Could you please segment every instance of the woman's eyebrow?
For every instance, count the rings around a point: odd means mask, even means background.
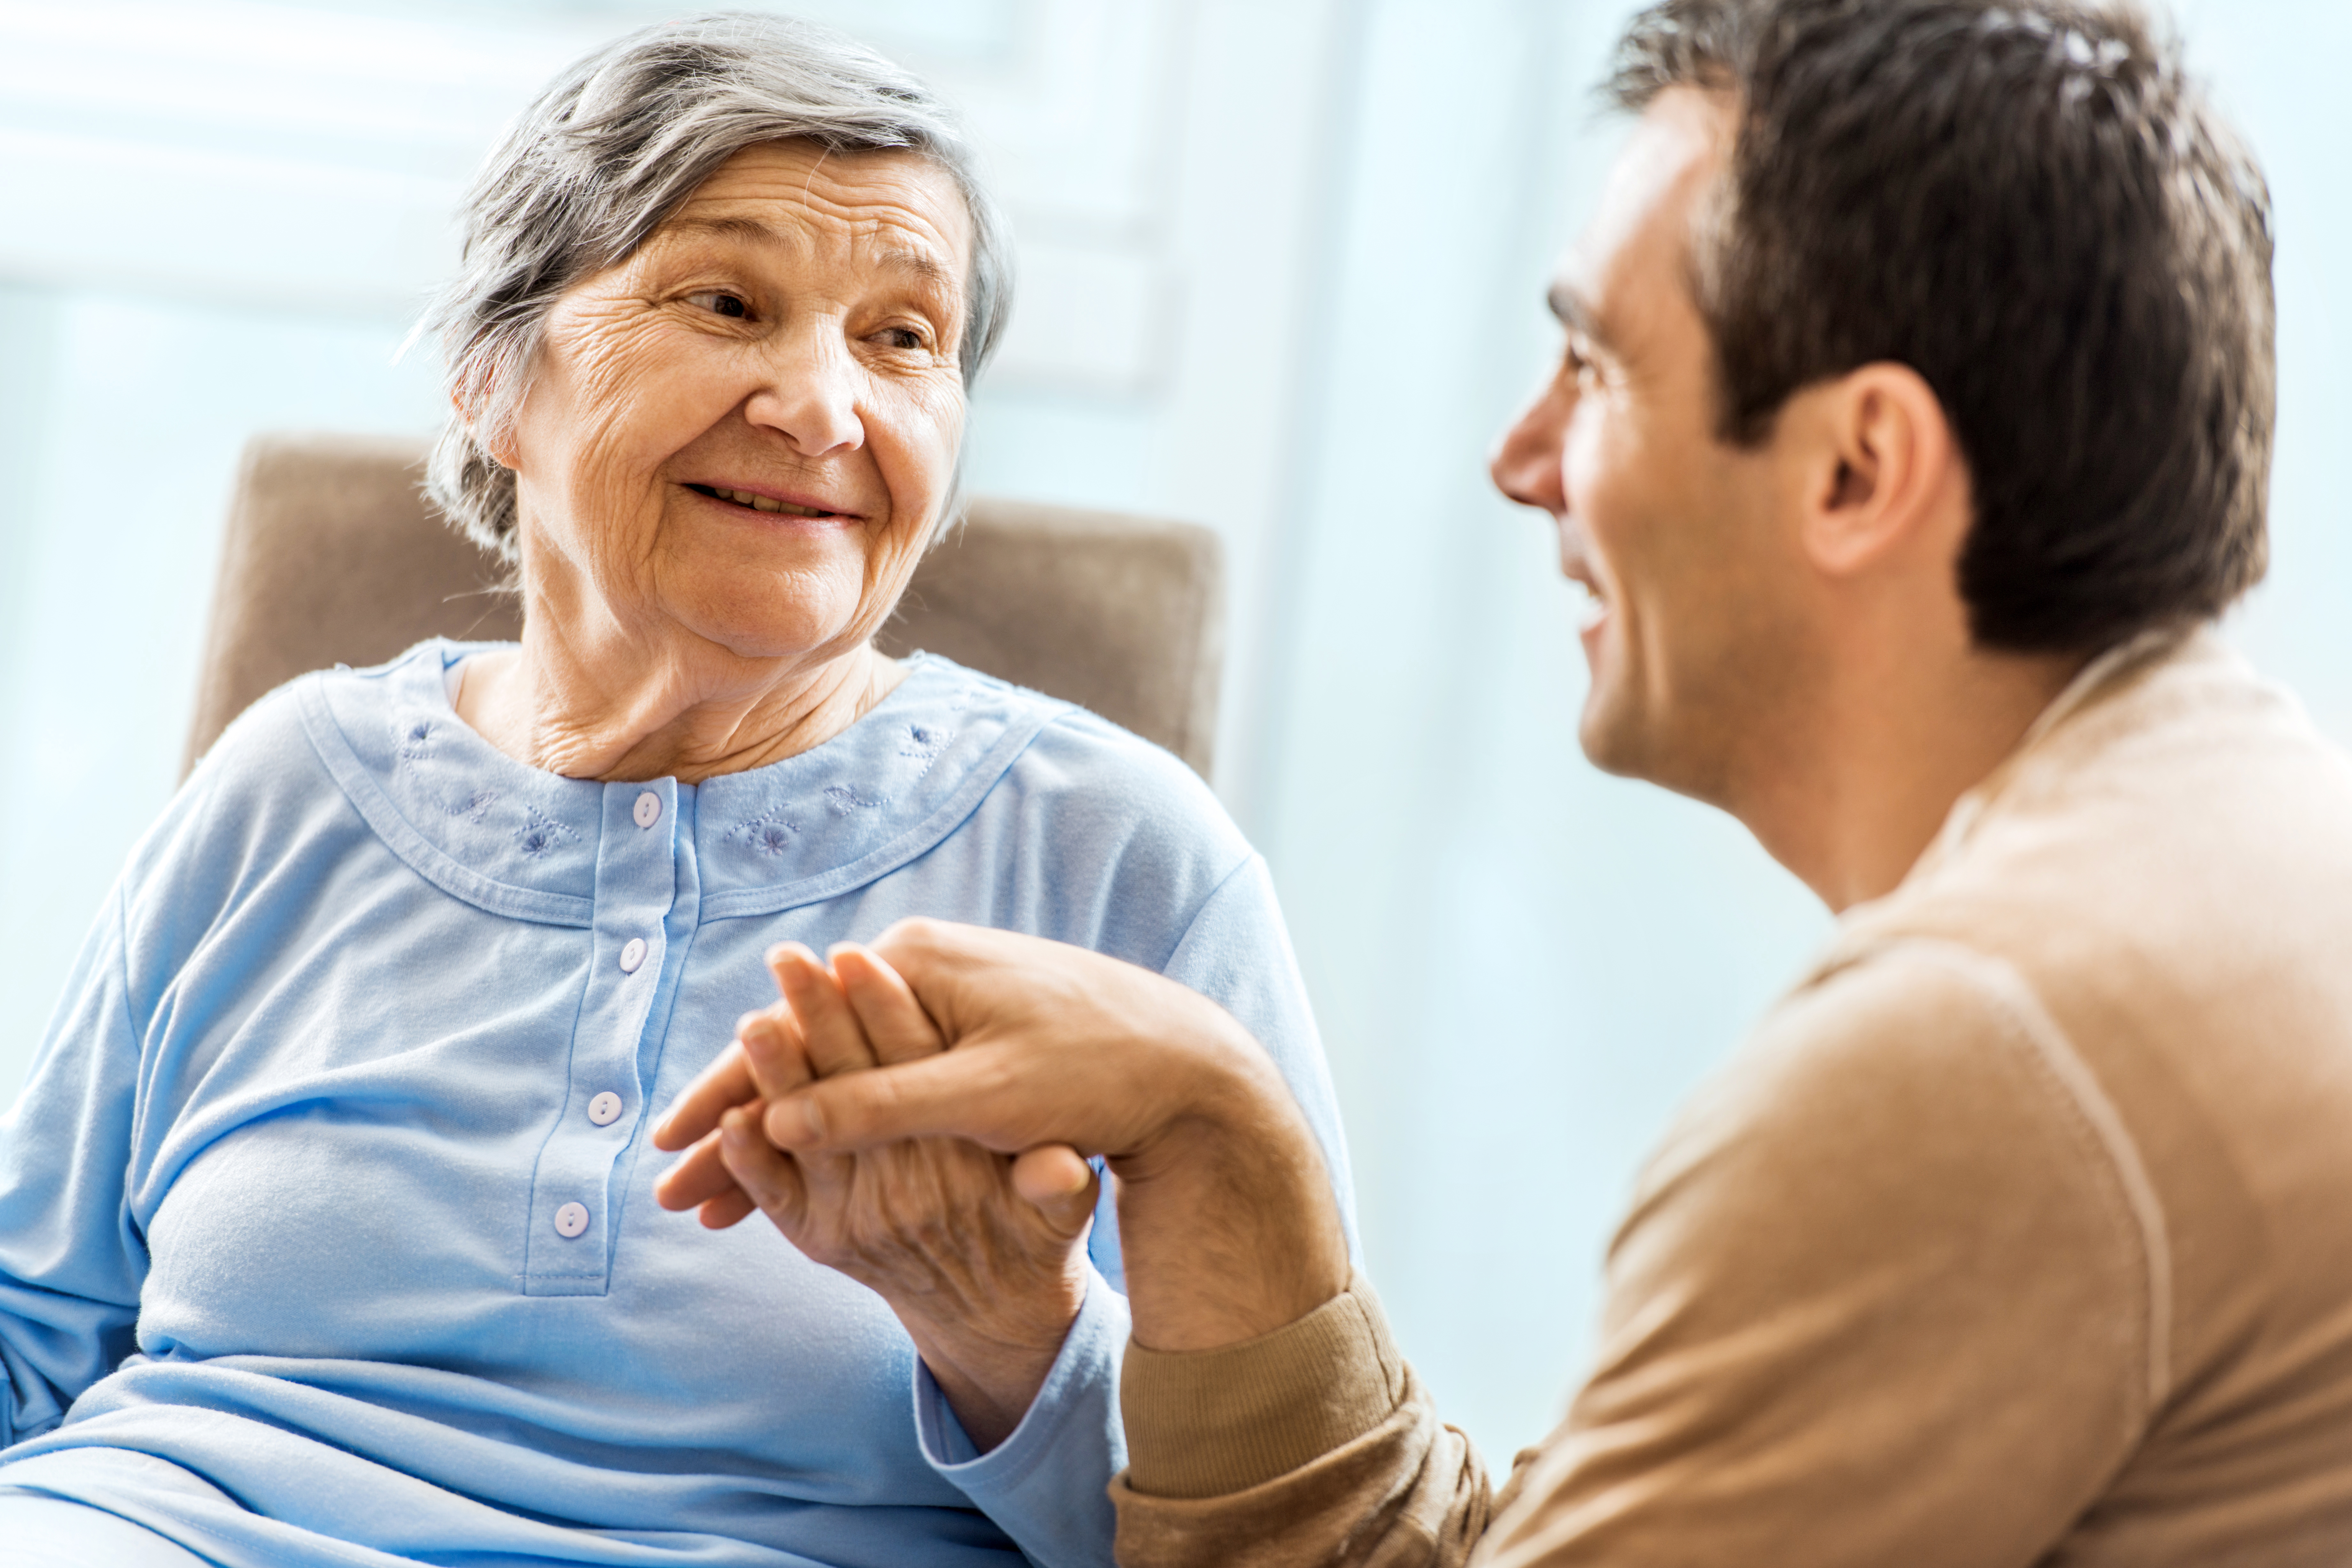
[[[925,249],[898,244],[876,252],[873,258],[878,267],[910,275],[916,281],[950,299],[961,295],[961,282],[955,270]],[[667,226],[674,233],[700,234],[775,247],[788,246],[792,240],[782,231],[758,218],[737,216],[682,216]]]
[[[769,245],[782,245],[785,237],[775,228],[757,219],[744,216],[678,217],[664,226],[675,232],[691,232]]]

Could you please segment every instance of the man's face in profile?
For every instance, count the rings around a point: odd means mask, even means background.
[[[1550,300],[1567,332],[1561,367],[1504,439],[1492,463],[1496,483],[1515,500],[1547,510],[1558,527],[1563,572],[1593,595],[1581,637],[1591,677],[1580,728],[1582,748],[1598,766],[1721,803],[1747,739],[1768,712],[1800,647],[1794,531],[1777,499],[1771,443],[1749,451],[1718,440],[1716,353],[1692,289],[1691,235],[1723,172],[1730,132],[1729,108],[1717,96],[1683,87],[1662,93],[1636,123],[1612,171],[1596,217],[1570,250],[1554,282]]]

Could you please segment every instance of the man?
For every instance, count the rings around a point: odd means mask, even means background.
[[[1116,1170],[1134,1325],[1123,1393],[1130,1468],[1117,1484],[1122,1562],[1164,1563],[2322,1564],[2352,1561],[2352,766],[2205,629],[2261,575],[2273,400],[2267,198],[2257,173],[2140,16],[2059,0],[1665,0],[1632,25],[1615,90],[1640,121],[1551,297],[1568,334],[1561,372],[1500,445],[1496,482],[1558,522],[1564,570],[1592,591],[1582,743],[1595,763],[1721,805],[1843,917],[1830,949],[1681,1117],[1648,1166],[1611,1256],[1602,1347],[1567,1420],[1496,1493],[1401,1357],[1346,1249],[1305,1123],[1249,1039],[1213,1006],[1138,970],[1003,934],[916,924],[875,944],[911,997],[861,954],[830,999],[803,984],[793,1016],[887,1035],[928,1014],[952,1049],[804,1086],[768,1062],[756,1129],[802,1159],[949,1134],[1021,1154],[1014,1183],[1077,1214],[1087,1177],[1057,1140]],[[737,1152],[728,1168],[789,1232],[804,1221],[793,1161]]]

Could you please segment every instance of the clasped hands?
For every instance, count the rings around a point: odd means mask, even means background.
[[[689,1151],[656,1185],[664,1208],[696,1208],[705,1227],[725,1228],[760,1210],[807,1257],[873,1289],[896,1312],[971,1441],[985,1452],[1012,1433],[1045,1381],[1085,1300],[1089,1273],[1084,1247],[1100,1186],[1093,1169],[1066,1143],[1051,1143],[1009,1157],[957,1136],[908,1139],[846,1152],[785,1152],[767,1132],[766,1113],[795,1090],[822,1079],[937,1055],[948,1044],[905,980],[869,948],[838,943],[824,960],[802,943],[782,943],[766,955],[781,993],[777,1003],[739,1019],[734,1041],[675,1104],[653,1134],[656,1148]]]
[[[1114,1177],[1134,1342],[1168,1352],[1212,1349],[1274,1331],[1331,1299],[1349,1279],[1349,1248],[1320,1148],[1283,1079],[1261,1046],[1221,1006],[1160,974],[1080,948],[1020,934],[917,918],[894,924],[869,946],[837,945],[826,963],[795,943],[771,952],[781,1001],[741,1020],[735,1043],[688,1089],[653,1133],[656,1148],[689,1151],[655,1189],[666,1208],[699,1208],[704,1225],[723,1228],[761,1209],[806,1255],[870,1286],[894,1309],[973,1443],[986,1450],[1010,1435],[1037,1394],[1084,1301],[1089,1275],[1083,1245],[1100,1187],[1086,1157],[1103,1156]]]

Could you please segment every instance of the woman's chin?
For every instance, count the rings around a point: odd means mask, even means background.
[[[858,618],[854,605],[832,614],[810,605],[815,613],[778,615],[778,598],[748,602],[739,594],[730,594],[717,602],[691,600],[666,606],[673,622],[695,643],[712,649],[722,657],[751,663],[793,663],[833,657],[856,649],[866,639],[856,635]]]

